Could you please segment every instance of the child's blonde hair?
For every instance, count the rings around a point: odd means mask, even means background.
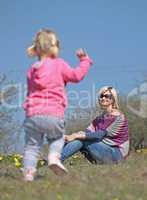
[[[43,29],[38,32],[37,33],[33,42],[33,45],[27,49],[28,55],[31,56],[36,56],[40,57],[41,55],[45,55],[53,57],[57,57],[59,53],[59,41],[55,32],[47,29]]]
[[[102,93],[103,94],[108,91],[112,94],[113,100],[113,106],[112,104],[113,108],[118,109],[119,109],[118,99],[118,95],[115,88],[114,88],[110,86],[105,86],[101,88],[98,93],[99,93],[99,97]]]

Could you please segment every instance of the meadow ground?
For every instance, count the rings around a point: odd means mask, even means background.
[[[65,166],[69,169],[69,174],[61,178],[56,176],[49,170],[47,166],[42,167],[38,169],[38,175],[35,181],[27,183],[22,180],[22,175],[19,169],[11,164],[0,163],[0,200],[147,200],[147,153],[131,153],[127,161],[124,162],[117,165],[94,165],[90,163],[82,156],[78,155],[71,158],[65,162]]]

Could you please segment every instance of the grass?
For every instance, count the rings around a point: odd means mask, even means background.
[[[36,180],[32,182],[27,183],[22,180],[22,175],[19,169],[14,166],[10,164],[0,163],[0,200],[83,200],[81,199],[88,200],[147,200],[147,153],[132,153],[128,159],[128,160],[124,162],[117,165],[93,165],[83,158],[83,156],[79,155],[67,160],[64,165],[69,169],[69,174],[61,178],[56,176],[45,166],[38,169],[38,174]]]

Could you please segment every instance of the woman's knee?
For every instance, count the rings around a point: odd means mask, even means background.
[[[100,142],[98,143],[94,143],[90,145],[87,146],[87,149],[92,157],[94,159],[98,162],[96,163],[105,163],[112,162],[113,160],[113,158],[111,150],[108,145],[103,144],[105,143]]]
[[[64,145],[66,146],[64,146],[62,151],[61,158],[62,161],[71,156],[75,153],[79,151],[81,150],[79,149],[81,149],[83,145],[82,141],[78,140],[74,140],[74,141],[69,142]]]
[[[65,147],[66,146],[68,145],[69,147],[69,145],[75,147],[82,147],[83,146],[83,142],[79,140],[73,140],[73,141],[65,143]]]

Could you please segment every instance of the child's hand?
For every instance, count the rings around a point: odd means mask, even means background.
[[[76,52],[77,57],[80,59],[82,59],[84,57],[88,57],[87,53],[81,48],[82,49],[78,49]]]
[[[37,56],[36,55],[36,53],[33,46],[32,46],[28,48],[27,48],[26,52],[27,50],[27,55],[31,57]]]

